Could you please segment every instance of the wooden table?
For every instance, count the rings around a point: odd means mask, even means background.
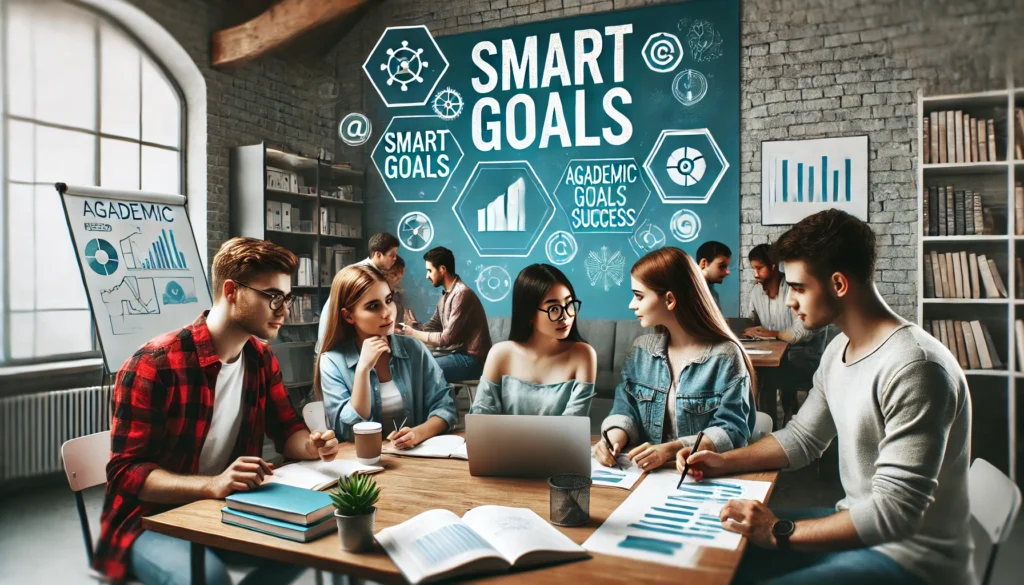
[[[461,516],[474,507],[487,504],[529,508],[546,520],[549,516],[549,487],[544,479],[481,478],[469,476],[468,462],[460,460],[414,458],[384,455],[381,463],[387,470],[374,476],[382,491],[376,517],[375,532],[400,523],[427,510],[445,508]],[[380,547],[369,553],[358,554],[341,551],[337,532],[308,543],[298,543],[221,523],[222,500],[204,500],[185,505],[167,512],[143,519],[142,528],[192,542],[193,583],[202,583],[204,546],[211,546],[386,583],[405,583],[403,576]],[[590,583],[620,583],[626,580],[636,583],[663,583],[670,579],[677,584],[727,585],[731,580],[747,543],[744,538],[738,550],[704,548],[696,556],[696,569],[681,569],[618,557],[596,554],[590,559],[522,572],[507,573],[486,577],[488,583],[504,583],[528,579],[530,583],[560,585]],[[591,492],[590,524],[579,528],[557,528],[581,545],[631,492],[617,489],[594,487]],[[771,481],[773,489],[778,472],[763,472],[735,476],[740,479]],[[339,457],[354,458],[354,445],[343,442]]]

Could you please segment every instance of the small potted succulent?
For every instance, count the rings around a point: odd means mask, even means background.
[[[352,552],[369,550],[374,543],[375,506],[380,496],[380,490],[372,478],[362,475],[352,475],[347,478],[341,476],[335,490],[330,492],[330,496],[336,509],[335,514],[342,549]]]

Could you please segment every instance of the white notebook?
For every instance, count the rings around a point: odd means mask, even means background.
[[[340,477],[347,477],[351,475],[368,475],[377,473],[385,469],[380,466],[372,466],[364,465],[352,460],[336,460],[329,462],[317,460],[310,460],[291,463],[274,469],[273,475],[267,477],[267,481],[313,490],[321,490],[334,486]]]
[[[452,458],[468,460],[465,440],[462,436],[450,435],[439,435],[429,438],[411,449],[403,450],[396,449],[389,443],[384,446],[382,452],[388,454],[412,457],[435,458]]]
[[[480,506],[465,513],[462,519],[449,510],[430,510],[398,525],[382,530],[375,538],[409,582],[416,584],[474,574],[492,573],[588,557],[586,551],[529,509],[497,506]]]

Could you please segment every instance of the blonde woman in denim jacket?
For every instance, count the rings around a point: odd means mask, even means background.
[[[701,444],[693,451],[704,449],[723,452],[746,445],[756,420],[754,368],[714,301],[699,269],[689,255],[677,248],[668,247],[651,252],[639,260],[630,271],[634,298],[629,306],[644,327],[655,327],[657,333],[638,337],[623,367],[621,383],[616,388],[612,411],[602,425],[612,443],[612,450],[601,440],[595,447],[595,455],[605,466],[614,464],[616,456],[630,446],[629,457],[646,471],[673,463],[678,450],[692,446],[698,432],[704,432]]]

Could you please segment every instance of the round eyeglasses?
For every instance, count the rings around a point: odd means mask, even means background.
[[[577,300],[573,300],[563,306],[561,305],[555,305],[551,306],[546,309],[538,309],[538,311],[547,313],[549,320],[553,322],[561,320],[564,316],[575,317],[580,309],[583,301]]]

